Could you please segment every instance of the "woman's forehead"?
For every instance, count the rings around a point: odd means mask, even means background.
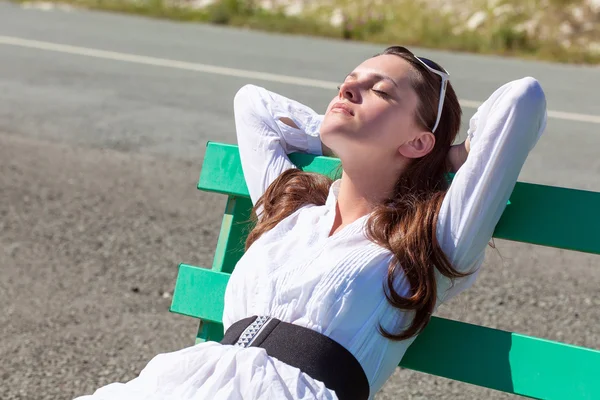
[[[361,75],[379,75],[391,78],[399,88],[411,88],[411,77],[414,72],[413,67],[404,59],[396,55],[380,55],[366,60],[354,69],[353,74],[360,76]]]

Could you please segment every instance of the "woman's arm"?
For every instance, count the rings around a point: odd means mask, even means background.
[[[321,146],[322,155],[325,156],[332,157],[336,157],[332,150],[322,143]],[[296,129],[300,129],[298,127],[293,120],[287,117],[282,117],[284,118],[280,118],[280,121],[289,126]]]
[[[307,152],[312,154],[321,155],[323,150],[319,135],[319,128],[323,117],[308,107],[285,97],[253,85],[246,85],[239,90],[234,99],[234,112],[238,144],[243,171],[252,201],[254,204],[265,191],[273,180],[286,170],[295,167],[286,154],[294,152]]]
[[[544,93],[538,82],[532,78],[524,78],[506,84],[494,92],[486,102],[481,106],[470,122],[469,137],[465,143],[452,148],[449,157],[457,172],[441,207],[438,219],[437,236],[440,245],[454,267],[461,271],[471,271],[483,257],[485,249],[502,214],[527,156],[537,142],[545,127],[546,119],[546,102]]]
[[[451,147],[448,153],[448,164],[449,162],[451,172],[456,173],[460,168],[466,161],[470,150],[470,140],[468,137],[464,142],[458,144]]]

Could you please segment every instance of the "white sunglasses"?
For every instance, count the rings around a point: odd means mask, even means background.
[[[436,121],[433,128],[431,132],[434,133],[438,126],[440,121],[444,102],[447,85],[449,79],[449,75],[448,71],[431,60],[421,57],[415,55],[409,50],[403,47],[398,46],[398,49],[410,54],[430,71],[436,75],[440,76],[441,80],[441,84],[439,100]]]

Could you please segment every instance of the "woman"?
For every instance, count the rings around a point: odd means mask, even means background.
[[[472,284],[484,257],[485,250],[527,156],[545,127],[546,113],[545,95],[532,77],[511,82],[496,90],[471,119],[467,141],[452,147],[460,126],[461,109],[446,71],[432,61],[416,57],[403,47],[392,47],[360,64],[345,80],[323,117],[301,104],[255,86],[244,86],[234,98],[235,119],[244,174],[259,220],[248,238],[246,252],[235,268],[226,291],[223,321],[227,332],[223,343],[205,343],[154,358],[137,378],[125,384],[110,384],[87,399],[298,399],[372,398],[393,372],[410,344],[426,325],[435,308]],[[334,181],[295,169],[286,154],[297,151],[339,156],[343,167],[341,179]],[[445,177],[450,170],[457,171],[450,188]]]

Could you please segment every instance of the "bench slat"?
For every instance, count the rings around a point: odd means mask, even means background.
[[[249,198],[229,196],[227,202],[222,222],[213,262],[212,270],[217,271],[231,273],[237,262],[243,254],[245,249],[245,240],[251,228],[250,216],[252,207],[252,204]]]
[[[600,351],[584,348],[524,335],[451,320],[433,317],[429,325],[409,348],[400,365],[407,368],[502,391],[540,399],[600,399]]]
[[[179,270],[173,295],[170,311],[172,312],[202,319],[206,321],[221,323],[224,305],[224,297],[225,291],[230,274],[209,270],[184,264],[180,264]]]
[[[591,253],[600,255],[600,193],[580,190],[518,182],[511,196],[510,201],[493,235],[498,238]],[[202,190],[244,197],[249,197],[244,179],[237,146],[217,143],[209,143],[207,149],[198,188]],[[290,159],[300,168],[307,171],[323,173],[333,177],[339,167],[339,160],[333,158],[321,157],[305,154],[291,154]]]
[[[238,148],[236,145],[208,142],[206,151],[198,184],[198,189],[205,191],[243,197],[250,197],[243,174]],[[301,169],[305,171],[322,173],[334,178],[339,165],[339,160],[327,157],[317,157],[313,155],[298,153],[290,154],[291,161]]]
[[[400,365],[402,367],[502,391],[535,398],[552,399],[600,399],[600,351],[565,344],[442,318],[433,317],[428,327],[409,348]],[[198,318],[214,323],[210,339],[218,341],[223,336],[221,323],[224,296],[229,274],[222,273],[187,265],[180,265],[171,311]]]

